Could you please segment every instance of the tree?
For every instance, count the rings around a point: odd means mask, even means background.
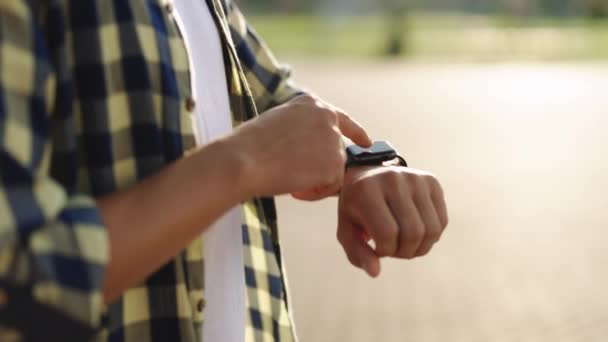
[[[608,15],[608,0],[586,0],[586,11],[589,17],[596,19],[606,18]]]
[[[502,0],[503,4],[508,14],[513,16],[520,17],[524,17],[529,15],[532,9],[532,5],[530,0]]]
[[[281,10],[289,12],[293,11],[297,8],[299,1],[295,0],[277,0],[279,6],[278,6]]]
[[[389,56],[398,56],[407,53],[408,47],[407,41],[408,29],[407,23],[408,15],[408,5],[405,0],[383,0],[384,7],[387,25],[388,25],[387,36],[387,41],[385,49],[385,54]]]

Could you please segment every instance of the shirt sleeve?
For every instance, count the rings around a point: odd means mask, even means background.
[[[0,306],[0,326],[28,310],[29,322],[21,322],[33,331],[44,324],[34,319],[39,314],[51,310],[76,322],[94,328],[99,327],[103,309],[102,285],[105,268],[109,258],[109,242],[94,200],[84,195],[70,195],[49,174],[50,157],[52,149],[50,137],[52,130],[51,120],[55,82],[43,32],[34,18],[40,18],[33,12],[31,0],[0,1],[0,291],[4,299]],[[14,295],[13,289],[18,289],[19,295]],[[51,335],[47,340],[55,340]]]
[[[294,97],[306,93],[292,81],[290,68],[286,65],[279,63],[270,49],[262,39],[247,22],[238,7],[233,1],[225,0],[226,13],[231,35],[240,61],[259,112],[263,112],[275,106],[283,103]]]

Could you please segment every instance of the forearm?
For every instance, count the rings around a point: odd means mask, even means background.
[[[98,199],[98,205],[109,234],[111,254],[104,285],[104,298],[107,303],[112,301],[128,288],[135,285],[175,256],[193,239],[200,234],[224,213],[247,197],[238,180],[243,178],[243,164],[234,150],[228,147],[225,140],[208,145],[191,156],[186,157],[146,180],[127,190]]]
[[[106,302],[110,302],[126,289],[136,284],[173,257],[207,227],[233,206],[249,198],[271,196],[298,192],[328,184],[340,185],[344,175],[344,151],[341,142],[343,134],[361,145],[370,145],[371,141],[364,130],[345,114],[325,105],[313,97],[299,97],[286,104],[276,107],[265,114],[240,126],[230,135],[205,147],[128,190],[100,199],[97,204],[109,235],[111,256],[104,284],[104,295]]]

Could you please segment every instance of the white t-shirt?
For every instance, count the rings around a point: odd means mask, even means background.
[[[246,307],[245,298],[246,294],[242,245],[242,226],[243,220],[241,207],[237,206],[231,210],[214,224],[204,235],[204,253],[205,267],[204,272],[206,305],[203,332],[203,341],[208,342],[242,342],[244,338],[245,315]],[[176,17],[181,27],[190,55],[194,92],[197,104],[194,118],[197,143],[201,145],[224,135],[232,130],[232,120],[220,36],[205,0],[178,0],[173,3],[177,12]]]

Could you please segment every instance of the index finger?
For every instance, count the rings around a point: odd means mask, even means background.
[[[366,131],[363,126],[349,116],[343,112],[338,110],[338,126],[342,134],[348,138],[354,143],[362,147],[366,148],[371,146],[373,142]]]

